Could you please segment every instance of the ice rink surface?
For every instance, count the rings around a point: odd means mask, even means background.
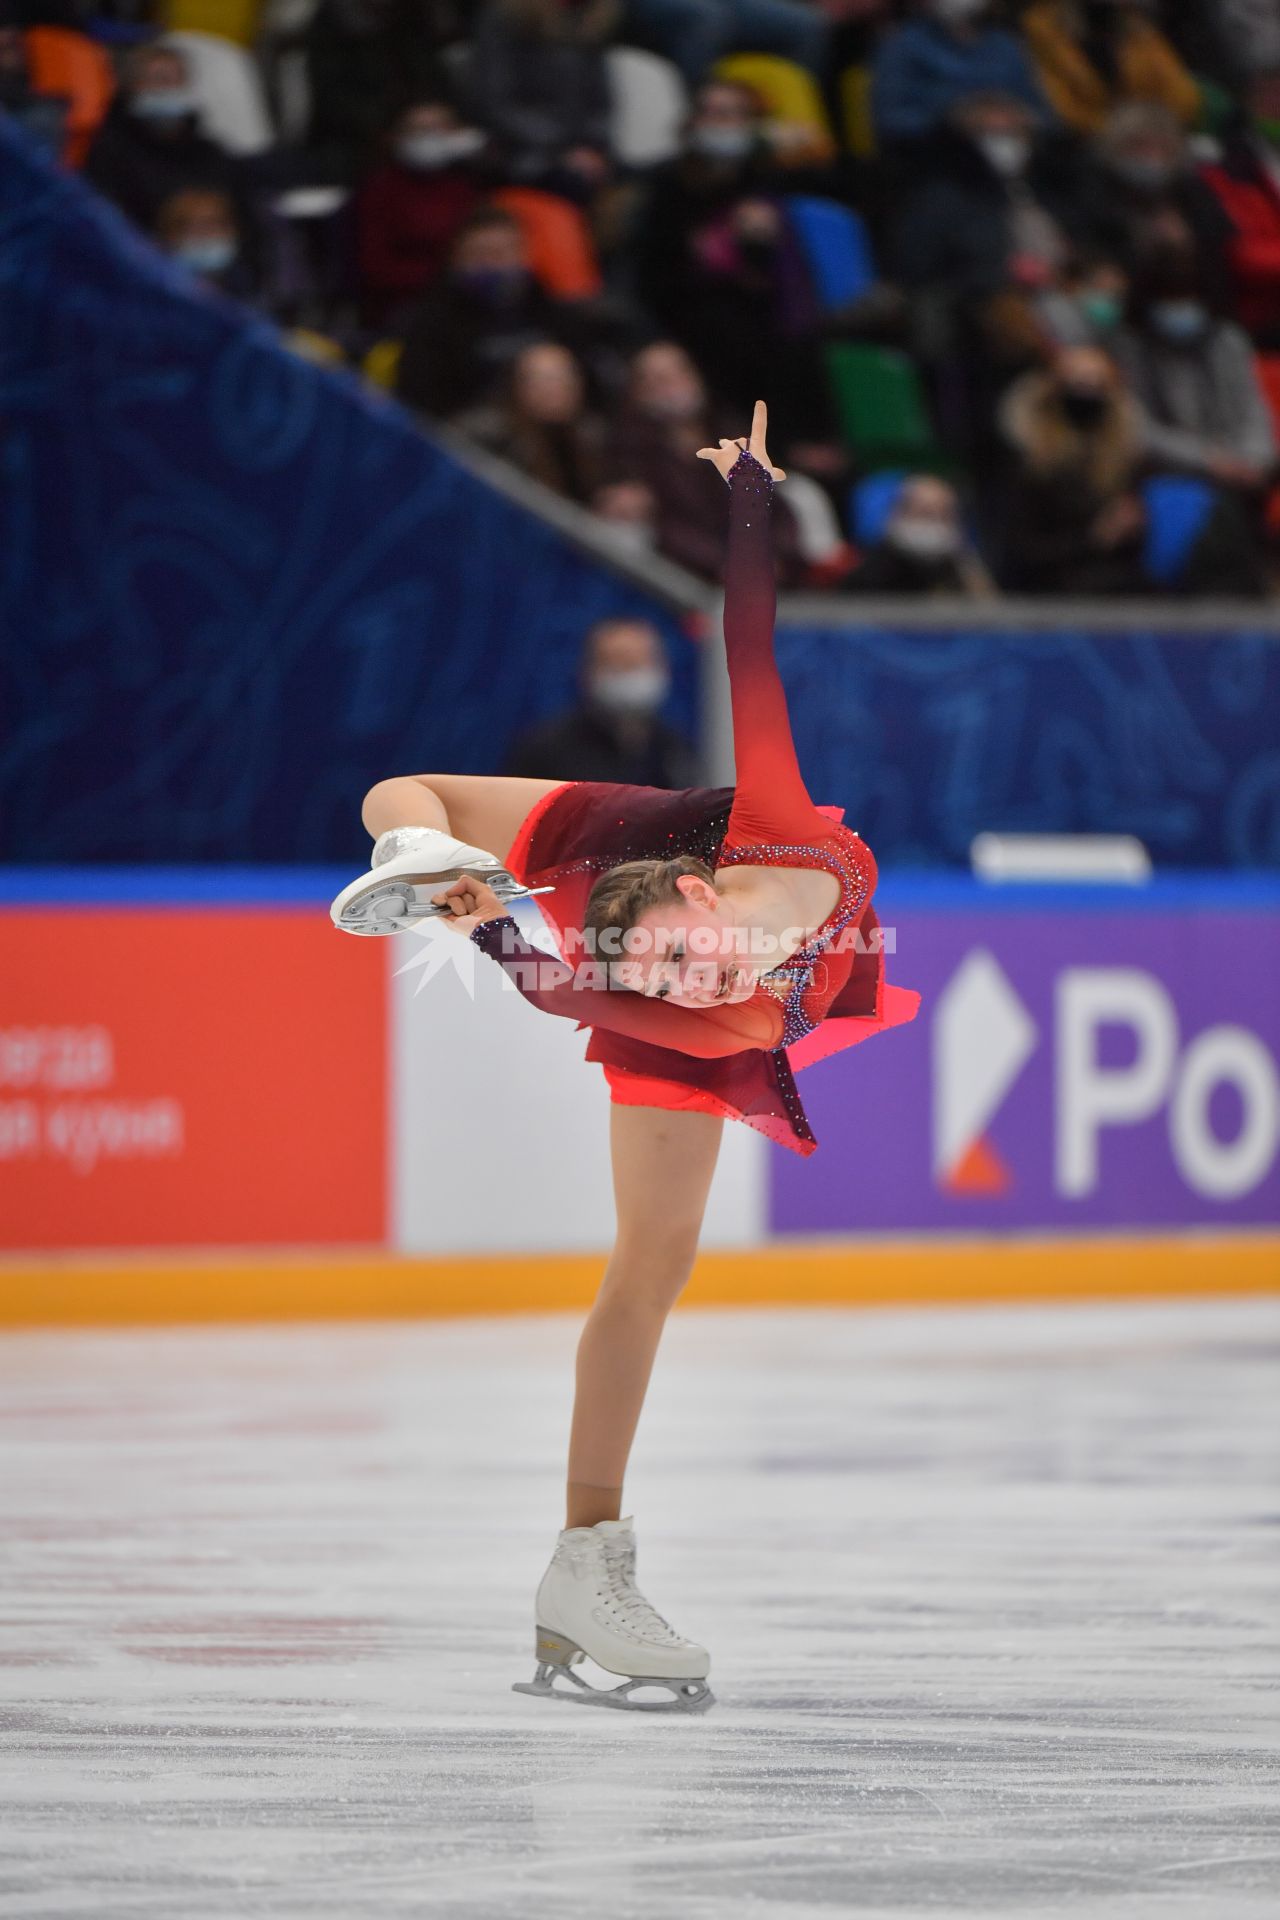
[[[538,1701],[508,1691],[532,1673],[532,1598],[558,1529],[576,1318],[15,1336],[1,1339],[0,1916],[198,1919],[265,1916],[799,1920],[806,1915],[1261,1917],[1280,1907],[1280,1301],[1000,1310],[678,1314],[670,1325],[641,1429],[626,1508],[637,1517],[639,1585],[677,1627],[711,1646],[717,1704],[705,1718],[641,1715]]]

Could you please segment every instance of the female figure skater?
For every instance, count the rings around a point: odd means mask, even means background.
[[[772,644],[775,597],[769,509],[779,471],[768,463],[765,406],[757,403],[750,438],[699,451],[729,483],[731,499],[724,619],[737,773],[736,787],[669,791],[602,783],[424,774],[383,780],[367,794],[362,818],[375,839],[371,869],[332,903],[334,923],[354,933],[382,934],[432,911],[501,965],[532,1004],[592,1030],[585,1057],[602,1062],[611,1090],[611,1144],[618,1231],[602,1284],[579,1341],[564,1528],[536,1596],[536,1678],[515,1690],[616,1706],[699,1711],[712,1703],[707,1649],[676,1633],[636,1588],[633,1519],[620,1516],[624,1473],[664,1321],[691,1273],[725,1116],[745,1121],[803,1154],[816,1146],[796,1090],[793,1069],[915,1016],[919,995],[886,984],[872,898],[878,871],[869,846],[830,809],[813,805],[801,780]],[[558,960],[525,942],[507,908],[512,899],[537,888],[550,889],[549,918],[569,956]],[[586,1655],[625,1681],[616,1688],[592,1688],[573,1669]],[[631,1694],[657,1686],[667,1694],[652,1704]]]

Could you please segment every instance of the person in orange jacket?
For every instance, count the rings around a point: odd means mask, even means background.
[[[1098,132],[1112,108],[1127,100],[1158,101],[1186,125],[1194,124],[1200,113],[1200,93],[1195,81],[1140,0],[1040,0],[1023,15],[1021,27],[1035,64],[1042,89],[1064,123],[1085,135]]]

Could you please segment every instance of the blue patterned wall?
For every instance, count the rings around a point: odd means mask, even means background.
[[[672,718],[692,723],[695,651],[649,601],[460,469],[390,404],[281,350],[270,329],[195,291],[79,184],[50,172],[0,120],[0,859],[12,861],[364,861],[358,802],[371,781],[397,770],[492,770],[518,726],[560,707],[569,695],[582,630],[601,613],[637,608],[662,620],[678,667]],[[1280,865],[1280,646],[1264,633],[915,633],[785,629],[778,638],[804,770],[817,800],[840,803],[883,862],[957,863],[980,828],[1133,830],[1165,865]]]
[[[664,626],[677,668],[670,718],[693,729],[697,651],[651,601],[475,479],[422,436],[402,412],[345,375],[323,372],[281,349],[271,329],[197,290],[78,182],[53,174],[0,116],[0,859],[11,861],[340,861],[368,858],[358,804],[373,780],[398,771],[494,769],[514,731],[566,704],[585,627],[607,612],[642,610]]]
[[[847,819],[885,859],[911,864],[966,863],[972,836],[981,830],[1131,832],[1144,840],[1158,864],[1189,867],[1280,866],[1280,634],[1244,631],[1116,633],[975,631],[943,634],[842,630],[786,632],[778,637],[803,768],[814,798],[844,805]]]

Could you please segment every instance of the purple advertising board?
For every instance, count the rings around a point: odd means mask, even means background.
[[[895,878],[882,874],[875,904],[895,943],[885,962],[888,979],[921,992],[921,1010],[913,1022],[801,1072],[798,1083],[820,1146],[807,1160],[777,1148],[771,1152],[770,1225],[774,1232],[820,1234],[1274,1225],[1280,1218],[1280,880],[1192,875],[1135,888],[994,886],[958,879]]]

